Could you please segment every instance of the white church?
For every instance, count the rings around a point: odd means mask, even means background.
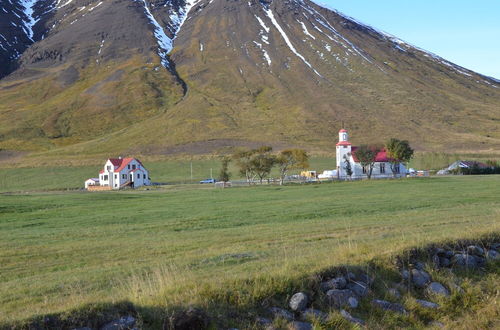
[[[337,178],[342,179],[348,179],[345,160],[347,159],[351,166],[352,174],[351,179],[367,178],[367,175],[354,153],[357,148],[349,142],[349,136],[346,129],[341,129],[339,132],[339,141],[336,145]],[[404,165],[400,164],[395,167],[395,173],[392,172],[390,160],[387,156],[386,149],[381,149],[376,156],[371,178],[381,178],[402,177],[406,177],[406,169]]]

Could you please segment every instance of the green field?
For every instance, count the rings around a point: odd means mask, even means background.
[[[254,305],[293,282],[335,265],[363,263],[376,256],[389,256],[405,248],[448,239],[475,237],[500,230],[500,176],[475,176],[333,183],[311,185],[265,186],[216,189],[206,186],[167,186],[161,190],[94,193],[78,192],[47,192],[0,195],[0,324],[52,312],[66,311],[90,303],[129,300],[145,312],[193,303],[205,306],[223,301],[238,306]]]

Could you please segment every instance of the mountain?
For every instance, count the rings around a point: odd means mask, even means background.
[[[229,147],[271,144],[278,147],[299,146],[315,152],[334,151],[338,129],[344,121],[355,143],[383,141],[391,137],[407,138],[420,150],[467,151],[488,151],[500,149],[500,81],[478,74],[361,23],[336,11],[324,8],[308,0],[100,0],[6,0],[0,4],[0,59],[2,66],[0,85],[0,149],[35,151],[49,156],[118,153],[122,154],[141,153],[154,154],[207,153]]]

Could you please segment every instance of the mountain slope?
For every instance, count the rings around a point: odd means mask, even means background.
[[[48,154],[144,153],[207,152],[226,146],[250,145],[269,143],[279,146],[301,146],[314,151],[333,151],[337,131],[343,121],[348,125],[356,142],[382,141],[392,136],[407,138],[418,148],[450,151],[497,150],[500,146],[500,82],[465,69],[309,1],[291,0],[253,1],[203,0],[190,2],[157,0],[54,1],[50,17],[44,19],[44,37],[27,48],[17,62],[19,67],[0,81],[0,149],[48,150]]]

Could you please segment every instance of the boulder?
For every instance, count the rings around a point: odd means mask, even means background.
[[[103,330],[128,330],[133,329],[135,328],[136,320],[134,317],[130,316],[124,316],[105,325],[100,329]]]
[[[307,307],[308,302],[308,298],[306,294],[301,292],[294,294],[291,298],[289,304],[290,308],[294,311],[299,312],[303,310]]]
[[[357,296],[362,297],[366,296],[369,292],[368,284],[365,283],[360,281],[355,281],[357,282],[354,282],[347,284],[347,289],[348,289],[354,292]]]
[[[261,326],[265,327],[270,326],[272,325],[272,321],[269,319],[262,317],[257,317],[256,319],[256,323]]]
[[[492,260],[496,260],[500,259],[500,253],[495,250],[491,249],[489,250],[488,250],[486,254],[486,258]]]
[[[341,310],[340,313],[343,318],[352,323],[355,324],[362,326],[366,325],[364,324],[366,323],[362,320],[358,318],[353,317],[350,313],[344,310]]]
[[[492,244],[491,244],[490,248],[497,251],[498,252],[500,252],[500,243],[494,243]]]
[[[206,313],[202,309],[190,307],[187,310],[179,311],[173,314],[169,319],[168,325],[164,328],[167,329],[183,330],[198,329],[208,329],[210,321],[210,319]]]
[[[302,321],[310,321],[317,320],[323,322],[325,322],[328,318],[328,314],[319,310],[308,308],[301,313],[300,317]]]
[[[437,248],[434,250],[434,254],[440,256],[440,257],[445,256],[446,252],[446,250],[442,248]]]
[[[404,281],[409,281],[410,277],[410,272],[407,270],[403,269],[401,272],[401,276]]]
[[[452,259],[451,261],[453,265],[459,267],[463,267],[473,269],[478,267],[476,260],[476,259],[473,255],[463,254],[455,254]]]
[[[288,327],[288,329],[293,330],[313,330],[313,327],[311,323],[295,321],[291,323],[290,323]]]
[[[371,304],[384,310],[386,310],[391,311],[402,314],[407,314],[407,312],[405,308],[401,304],[397,303],[392,303],[384,300],[374,299]]]
[[[452,250],[447,250],[445,253],[444,257],[448,258],[448,259],[452,258],[455,254]]]
[[[337,308],[348,307],[355,308],[358,306],[358,302],[353,291],[349,290],[350,289],[339,290],[333,289],[335,290],[329,290],[326,295],[330,304]]]
[[[345,289],[347,282],[346,278],[341,276],[322,283],[320,285],[322,291],[325,292],[332,289]]]
[[[428,301],[424,300],[416,299],[416,302],[421,306],[425,308],[434,309],[438,309],[439,307],[439,305],[435,303]]]
[[[434,268],[436,269],[441,267],[440,258],[437,254],[436,254],[432,256],[432,263]]]
[[[357,279],[359,281],[368,284],[368,286],[369,286],[373,285],[374,281],[374,278],[369,276],[369,275],[362,273],[364,274],[359,275]]]
[[[419,261],[415,262],[413,266],[414,266],[415,269],[420,270],[424,270],[425,268],[425,264]]]
[[[437,282],[431,282],[426,289],[426,292],[431,295],[437,295],[446,296],[450,296],[450,294],[449,290],[444,287],[441,283]]]
[[[472,245],[467,247],[467,253],[473,255],[479,256],[483,256],[484,254],[484,249],[476,245]]]
[[[286,320],[291,321],[294,319],[294,315],[290,312],[284,309],[277,307],[271,307],[269,310],[274,317],[277,318],[282,318]]]
[[[346,276],[344,277],[348,280],[346,281],[352,281],[356,280],[356,275],[352,272],[347,272]]]
[[[428,282],[429,283],[431,280],[431,276],[426,272],[424,270],[412,269],[411,274],[412,279],[412,283],[418,288],[424,288]]]

